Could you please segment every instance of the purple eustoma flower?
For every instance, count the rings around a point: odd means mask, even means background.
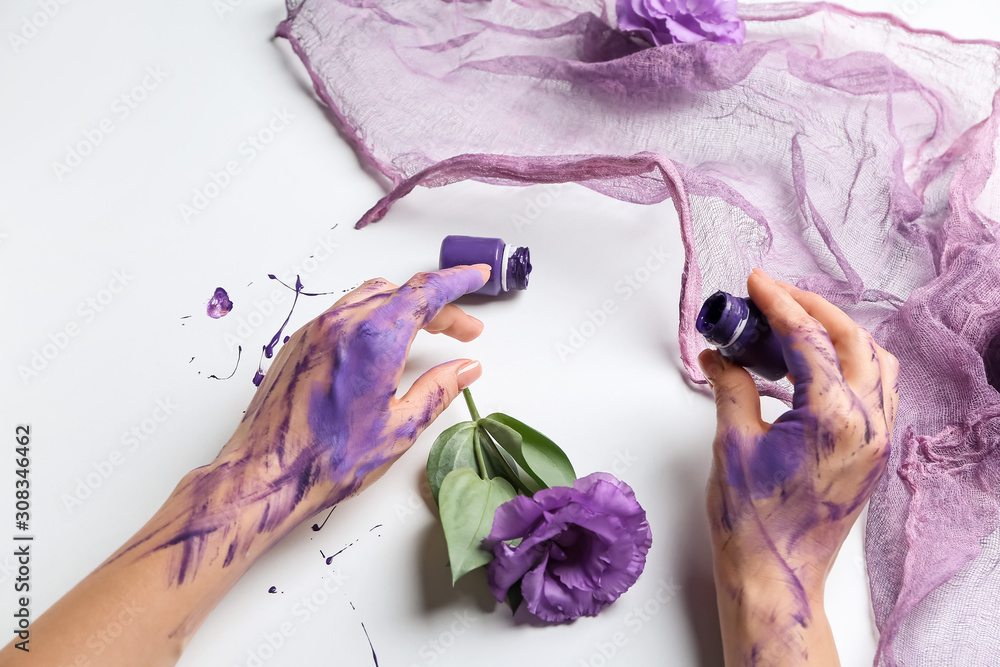
[[[696,42],[705,40],[731,44],[741,44],[745,37],[745,25],[737,16],[736,0],[617,0],[616,7],[619,29],[640,32],[656,45]]]
[[[503,600],[512,586],[520,581],[524,603],[531,613],[546,621],[563,622],[583,616],[594,616],[633,585],[643,570],[652,538],[645,512],[636,500],[631,488],[610,474],[594,473],[576,481],[573,487],[554,487],[542,490],[529,497],[520,495],[500,506],[495,513],[492,531],[483,544],[493,549],[495,557],[487,566],[487,577],[492,591],[498,600]],[[513,548],[504,542],[520,539]]]

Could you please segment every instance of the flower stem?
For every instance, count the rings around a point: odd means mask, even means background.
[[[466,387],[463,391],[463,394],[472,417],[473,421],[477,421],[480,419],[480,415],[473,400],[470,390]]]
[[[481,437],[478,427],[474,430],[473,445],[474,452],[479,470],[480,477],[484,480],[489,480],[489,475],[487,470],[482,446]],[[467,394],[466,396],[469,401],[471,401],[471,395]],[[475,413],[474,404],[471,409]]]
[[[487,433],[481,433],[478,442],[481,443],[483,451],[489,454],[491,459],[496,462],[495,467],[499,467],[501,476],[509,482],[522,494],[530,497],[533,493],[524,485],[519,476],[516,468],[512,468],[508,462],[503,456],[498,447]]]

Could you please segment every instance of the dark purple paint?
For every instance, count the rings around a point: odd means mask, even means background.
[[[231,379],[235,373],[238,368],[241,357],[242,349],[241,344],[238,348],[238,354],[237,358],[236,363],[232,372],[227,376],[223,378],[213,374],[209,376],[208,375],[209,379],[226,380]],[[192,361],[194,359],[192,356]]]
[[[313,532],[317,532],[321,530],[325,525],[336,508],[336,506],[333,506],[327,515],[322,524],[316,524],[314,523],[311,528]]]
[[[263,362],[263,358],[272,359],[276,347],[281,339],[284,329],[288,324],[293,313],[299,297],[302,292],[303,285],[298,274],[294,290],[295,294],[292,305],[284,321],[277,331],[267,344],[263,346],[261,358],[259,362],[258,368],[252,381],[254,385],[259,387],[264,378]],[[284,285],[285,284],[272,274],[267,274],[270,279],[275,280]]]
[[[335,557],[342,553],[347,549],[355,544],[358,540],[355,540],[331,555],[327,556],[320,549],[321,556],[323,556],[327,565],[330,565]]]
[[[232,310],[233,305],[225,289],[221,287],[217,287],[213,295],[209,301],[206,308],[208,316],[214,319],[218,319],[228,314]]]
[[[990,341],[983,355],[984,367],[986,375],[987,381],[994,389],[1000,390],[1000,335]]]
[[[310,297],[331,295],[336,293],[334,291],[322,292],[306,292],[301,289],[291,286],[278,278],[273,274],[268,274],[269,279],[274,280],[291,291],[297,291],[302,296]],[[348,289],[343,291],[349,291]],[[298,275],[297,280],[298,282]]]
[[[705,301],[696,319],[696,329],[711,343],[717,346],[720,353],[737,364],[768,380],[778,380],[784,377],[788,372],[780,343],[768,323],[766,318],[749,298],[737,297],[719,290]]]
[[[526,247],[507,246],[500,238],[490,238],[452,235],[443,240],[440,253],[440,268],[444,269],[462,265],[487,264],[491,266],[491,275],[486,284],[474,293],[482,295],[495,296],[505,291],[526,289],[532,267],[530,263],[530,250]]]
[[[375,667],[378,667],[378,661],[376,653],[371,641],[370,637],[365,626],[362,621],[361,625],[365,634],[366,638],[367,639],[371,650],[374,663]]]

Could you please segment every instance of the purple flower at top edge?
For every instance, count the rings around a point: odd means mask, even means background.
[[[573,487],[554,487],[539,491],[531,497],[520,495],[500,506],[495,513],[492,530],[483,545],[493,550],[495,558],[487,566],[487,577],[491,589],[498,600],[503,600],[512,586],[520,581],[524,604],[531,613],[546,621],[561,622],[598,614],[603,607],[613,602],[634,584],[644,568],[651,541],[651,534],[645,512],[636,500],[631,488],[610,474],[594,473],[576,481]],[[521,542],[511,548],[506,542],[519,538]]]
[[[218,286],[207,305],[206,310],[208,316],[214,319],[218,319],[226,315],[232,310],[233,304],[224,288]]]
[[[730,44],[741,44],[745,37],[745,24],[737,17],[737,0],[616,0],[618,25],[621,30],[640,32],[658,46],[666,44],[695,42],[704,40]]]

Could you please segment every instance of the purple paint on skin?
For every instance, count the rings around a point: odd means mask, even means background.
[[[774,424],[765,437],[757,438],[745,453],[743,450],[742,437],[733,431],[726,439],[727,469],[727,483],[734,489],[746,493],[755,500],[773,496],[776,490],[792,478],[799,469],[806,454],[804,424],[796,419]]]
[[[368,473],[398,458],[396,428],[389,425],[390,405],[411,338],[447,303],[483,284],[480,271],[471,269],[444,276],[433,273],[384,295],[342,305],[320,316],[306,328],[296,350],[297,360],[285,362],[255,395],[241,424],[245,439],[239,457],[220,461],[182,484],[175,493],[187,499],[186,510],[166,519],[128,547],[113,556],[108,563],[136,550],[138,557],[168,549],[172,555],[171,581],[179,585],[194,577],[201,562],[226,556],[246,553],[259,534],[290,532],[289,517],[317,485],[322,485],[327,495],[310,497],[310,512],[330,506],[358,491]],[[434,412],[434,398],[418,416],[419,427],[426,426]],[[292,433],[289,419],[303,410],[307,410],[296,431]],[[384,284],[374,284],[372,291],[385,289]],[[301,291],[301,280],[296,280],[297,294]],[[271,343],[280,340],[280,330]],[[280,400],[271,394],[280,390]],[[373,307],[372,298],[382,299]],[[363,308],[360,318],[353,314]]]
[[[836,450],[838,425],[830,421],[845,418],[841,414],[819,415],[811,406],[810,395],[821,397],[844,388],[843,378],[828,335],[824,333],[810,333],[804,337],[804,343],[819,354],[823,362],[819,367],[822,377],[814,378],[814,368],[789,337],[781,336],[789,369],[796,380],[792,409],[782,414],[764,434],[747,443],[745,436],[731,430],[723,436],[727,462],[727,484],[743,500],[758,500],[772,497],[779,492],[786,514],[782,538],[786,550],[792,550],[806,533],[820,523],[839,521],[859,508],[867,499],[881,475],[881,469],[876,467],[868,475],[858,496],[845,503],[822,501],[811,479],[798,480],[795,476],[809,455],[814,455],[817,466],[822,458],[834,455]],[[852,413],[864,420],[864,441],[867,446],[872,438],[870,418],[863,403],[850,391]],[[723,526],[730,530],[737,519],[727,505],[723,493]]]
[[[221,287],[217,287],[213,295],[209,301],[206,308],[207,315],[215,320],[223,317],[229,313],[232,309],[233,305],[225,289]]]
[[[230,544],[227,553],[226,557],[223,564],[224,567],[228,567],[232,562],[235,556],[236,552],[236,542]]]
[[[271,586],[268,590],[269,593],[272,594],[276,594],[277,592],[276,586]]]
[[[828,537],[846,531],[846,521],[863,505],[879,481],[883,468],[875,463],[862,480],[852,479],[849,487],[839,486],[836,471],[832,479],[825,473],[851,463],[845,453],[856,454],[873,445],[876,437],[889,437],[873,431],[873,420],[865,405],[872,405],[877,414],[882,408],[882,385],[875,383],[876,400],[862,401],[846,383],[832,341],[824,331],[805,328],[786,335],[777,334],[790,375],[796,380],[791,409],[780,416],[764,433],[751,436],[731,428],[720,434],[726,469],[725,480],[717,479],[721,503],[719,523],[724,538],[737,531],[755,538],[743,544],[759,552],[752,555],[778,566],[785,589],[796,599],[788,625],[775,630],[780,635],[807,627],[811,621],[810,603],[804,583],[812,580],[809,563],[823,562],[830,557]],[[759,657],[756,644],[747,657],[752,665]]]

